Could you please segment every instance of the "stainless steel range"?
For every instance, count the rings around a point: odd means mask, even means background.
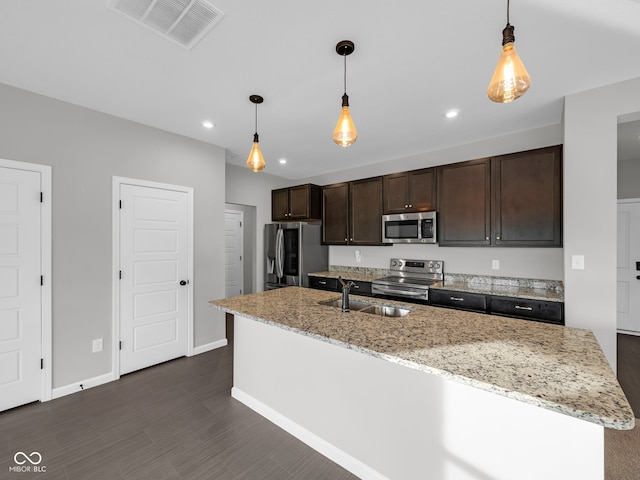
[[[429,298],[429,287],[435,285],[441,285],[443,281],[443,268],[444,262],[440,260],[419,260],[395,258],[390,260],[390,276],[372,281],[372,292],[376,297],[396,299],[410,300],[425,304]]]

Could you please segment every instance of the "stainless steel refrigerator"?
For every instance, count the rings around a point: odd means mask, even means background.
[[[328,247],[321,244],[321,225],[304,223],[277,223],[265,225],[264,240],[265,264],[265,282],[264,289],[269,290],[289,286],[299,286],[308,287],[308,273],[328,270]]]

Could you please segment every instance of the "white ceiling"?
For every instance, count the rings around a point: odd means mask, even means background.
[[[488,100],[485,92],[500,52],[501,32],[506,22],[506,0],[413,1],[335,0],[308,2],[297,0],[210,0],[226,17],[189,52],[108,9],[108,0],[3,0],[0,4],[0,82],[225,147],[228,162],[243,166],[251,147],[254,130],[254,107],[247,98],[254,93],[266,98],[258,110],[258,130],[268,173],[294,179],[345,169],[561,122],[564,95],[640,76],[640,2],[636,0],[514,0],[511,4],[511,23],[515,26],[516,46],[532,78],[532,87],[523,97],[510,104],[496,104]],[[343,86],[343,59],[335,53],[335,44],[344,38],[355,42],[355,52],[347,58],[348,84],[352,115],[360,138],[349,148],[336,147],[331,138],[340,109]],[[447,109],[460,109],[459,117],[452,120],[443,117]],[[205,131],[200,122],[209,118],[216,128]],[[285,167],[278,163],[280,157],[289,160]]]

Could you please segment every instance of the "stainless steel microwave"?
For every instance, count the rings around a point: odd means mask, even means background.
[[[391,244],[398,243],[437,243],[437,223],[435,210],[429,212],[425,212],[385,215],[382,216],[382,242]]]

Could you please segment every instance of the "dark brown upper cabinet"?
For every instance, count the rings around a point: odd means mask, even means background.
[[[561,147],[557,146],[483,159],[464,162],[438,167],[438,216],[439,246],[507,246],[530,247],[562,247],[562,172]]]
[[[436,168],[423,169],[386,175],[383,178],[383,213],[388,214],[431,211],[436,210],[437,203],[436,186]]]
[[[350,232],[349,243],[353,245],[382,245],[382,204],[383,182],[382,177],[371,178],[350,182],[350,207],[349,214]]]
[[[324,186],[322,196],[323,200],[322,209],[322,242],[325,244],[338,245],[349,245],[349,183],[341,183]]]
[[[481,159],[437,167],[438,183],[438,235],[439,246],[482,246],[491,244],[491,188],[490,159]]]
[[[272,190],[272,221],[320,221],[322,214],[322,187],[311,184],[305,184],[297,186],[274,190]]]
[[[323,243],[334,245],[382,245],[381,230],[382,202],[382,177],[376,177],[357,181],[334,184],[323,187]]]
[[[492,158],[492,174],[494,234],[493,243],[498,246],[527,246],[562,247],[562,164],[560,147],[551,147]]]

